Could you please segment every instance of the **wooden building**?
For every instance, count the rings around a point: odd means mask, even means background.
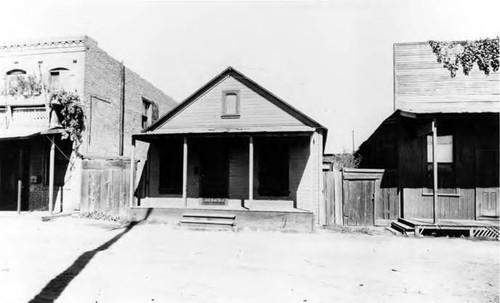
[[[499,219],[499,140],[500,86],[498,71],[486,75],[475,67],[468,77],[460,72],[452,79],[449,71],[436,62],[436,56],[427,42],[394,44],[394,104],[395,110],[360,147],[357,153],[361,158],[361,168],[385,169],[381,184],[383,188],[397,188],[400,209],[399,214],[400,218],[419,219],[427,219],[438,221],[446,219],[463,220]]]
[[[234,224],[241,226],[247,225],[255,227],[270,225],[281,227],[297,224],[310,230],[313,219],[319,224],[322,195],[322,158],[327,131],[323,126],[292,107],[256,83],[230,66],[144,131],[133,135],[133,144],[144,142],[149,144],[148,159],[139,159],[137,172],[133,177],[132,213],[138,214],[146,209],[162,210],[165,215],[173,214],[171,220],[177,222],[188,213],[208,214],[212,212],[233,214],[235,218]]]

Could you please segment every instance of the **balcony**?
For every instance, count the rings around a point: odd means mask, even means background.
[[[0,139],[18,138],[27,137],[32,135],[49,129],[49,114],[44,105],[33,105],[35,104],[27,105],[26,104],[22,106],[16,106],[12,105],[6,106],[0,106]]]

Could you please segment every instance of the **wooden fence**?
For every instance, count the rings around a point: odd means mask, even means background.
[[[399,194],[396,188],[386,188],[382,186],[382,181],[384,174],[384,170],[376,169],[345,169],[341,171],[336,170],[324,172],[324,177],[325,221],[327,226],[338,225],[363,226],[384,225],[389,225],[391,220],[396,220],[399,216]]]
[[[84,160],[82,168],[82,194],[80,208],[80,213],[90,213],[94,212],[103,213],[115,217],[123,217],[127,214],[129,203],[130,165],[130,161],[122,160]]]

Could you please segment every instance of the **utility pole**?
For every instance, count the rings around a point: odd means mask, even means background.
[[[356,131],[352,130],[352,151],[353,155],[355,151],[355,132]]]

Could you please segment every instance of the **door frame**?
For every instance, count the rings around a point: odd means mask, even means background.
[[[229,198],[229,155],[228,146],[225,140],[215,140],[213,141],[207,141],[210,143],[206,144],[206,143],[202,145],[200,157],[200,163],[199,186],[199,196],[202,198],[209,198],[206,194],[204,178],[204,174],[206,166],[204,166],[205,161],[211,161],[211,159],[208,155],[204,150],[213,146],[216,146],[216,150],[211,152],[215,153],[220,152],[223,154],[221,156],[223,160],[220,169],[224,170],[221,180],[224,180],[224,187],[225,197],[215,197],[218,198]]]
[[[371,204],[371,210],[372,220],[371,225],[362,225],[365,226],[376,226],[377,220],[376,216],[377,212],[378,203],[382,203],[380,187],[382,178],[385,170],[381,169],[358,169],[344,168],[342,172],[342,217],[343,225],[347,225],[345,217],[346,201],[349,197],[349,193],[347,187],[348,182],[359,180],[368,181],[372,181],[373,191],[372,197],[370,202]]]

